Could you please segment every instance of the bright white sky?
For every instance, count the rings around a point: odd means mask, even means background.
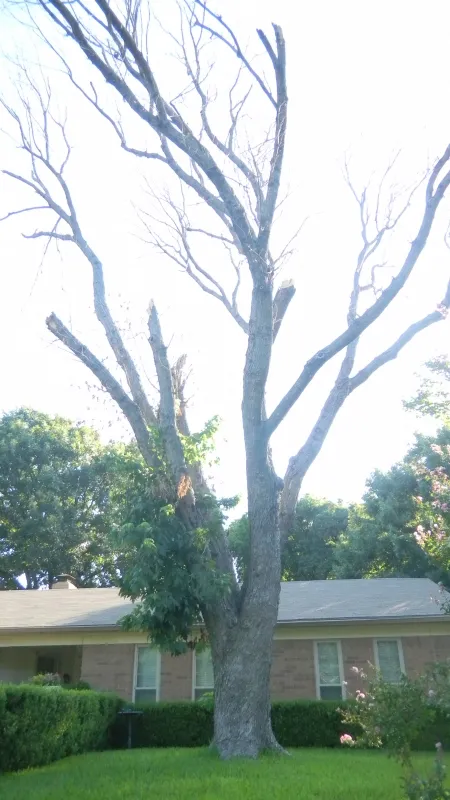
[[[276,233],[277,241],[284,242],[307,215],[309,220],[279,280],[292,276],[298,289],[275,349],[269,394],[271,408],[298,373],[305,360],[343,328],[352,271],[359,246],[358,211],[342,179],[343,155],[350,152],[353,181],[359,188],[384,167],[395,150],[403,148],[395,177],[399,184],[411,185],[450,141],[450,107],[448,102],[450,5],[442,0],[423,3],[401,0],[366,3],[350,0],[304,3],[232,0],[225,5],[243,41],[251,41],[252,29],[275,21],[283,26],[287,40],[290,111],[290,132],[285,168],[288,193]],[[138,239],[133,202],[143,207],[148,200],[142,192],[142,163],[122,154],[107,126],[49,69],[50,59],[31,35],[4,12],[0,24],[0,46],[5,54],[18,53],[34,69],[39,59],[54,83],[54,99],[61,110],[69,102],[68,129],[74,149],[68,175],[85,234],[102,258],[113,309],[129,328],[143,367],[151,378],[151,357],[145,343],[145,313],[150,297],[156,298],[172,356],[187,351],[193,368],[191,417],[196,427],[216,413],[223,419],[216,487],[228,495],[244,489],[244,465],[240,427],[241,371],[245,338],[217,301],[204,295],[189,279]],[[0,406],[4,410],[26,405],[93,423],[109,436],[121,433],[114,407],[90,388],[91,376],[46,332],[45,317],[53,310],[102,358],[108,352],[92,311],[89,267],[69,245],[61,244],[61,255],[51,252],[41,268],[42,241],[25,241],[20,234],[42,227],[42,218],[20,216],[0,226],[0,334],[3,379]],[[396,362],[382,369],[346,402],[302,490],[334,499],[357,500],[372,469],[385,469],[402,456],[419,422],[402,410],[402,400],[413,392],[421,364],[432,355],[449,351],[449,324],[439,323],[409,345]],[[362,341],[358,361],[361,366],[393,340],[412,321],[433,310],[442,297],[450,268],[450,254],[442,242],[450,215],[450,195],[440,213],[428,250],[402,298]],[[337,367],[337,361],[310,388],[274,437],[275,462],[281,475],[291,454],[301,446],[319,410]],[[386,258],[398,265],[414,235],[423,194]],[[8,179],[0,179],[0,214],[35,202]],[[0,150],[0,167],[20,170],[26,164],[6,136]],[[160,30],[153,67],[166,77],[170,65]],[[4,61],[3,92],[10,100],[13,69]],[[146,177],[161,186],[162,175],[146,167]],[[102,87],[100,79],[85,72],[82,64],[79,71]],[[214,255],[206,246],[202,255],[209,264]],[[262,98],[257,112],[263,121],[266,107]],[[10,129],[3,111],[1,127]]]

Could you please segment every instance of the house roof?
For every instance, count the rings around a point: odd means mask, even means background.
[[[279,623],[304,623],[385,620],[421,619],[447,617],[442,608],[442,600],[450,600],[450,595],[440,589],[438,585],[427,579],[391,578],[380,578],[282,583],[278,619]],[[121,618],[132,609],[132,602],[120,596],[117,588],[97,588],[92,589],[37,591],[0,591],[0,630],[9,630],[99,628],[117,627]]]

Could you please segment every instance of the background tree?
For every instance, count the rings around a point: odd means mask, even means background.
[[[276,252],[272,234],[279,201],[288,121],[285,41],[280,26],[273,25],[272,40],[260,29],[256,33],[265,63],[257,70],[224,18],[200,0],[181,3],[180,31],[166,33],[184,71],[175,93],[166,87],[173,63],[153,63],[152,3],[127,0],[116,5],[104,0],[69,5],[61,0],[41,0],[38,9],[30,2],[31,26],[41,31],[55,57],[59,56],[69,79],[115,133],[122,148],[148,167],[163,167],[180,182],[177,189],[161,199],[166,228],[147,215],[148,238],[191,277],[208,294],[220,302],[245,335],[242,408],[250,537],[249,567],[243,587],[238,586],[219,505],[198,462],[189,459],[185,445],[188,433],[182,381],[172,372],[156,308],[150,304],[149,337],[159,388],[159,408],[151,404],[136,366],[107,303],[101,257],[87,240],[67,178],[70,149],[65,125],[51,112],[51,90],[34,85],[15,107],[4,105],[17,130],[25,161],[22,172],[5,172],[37,196],[39,213],[53,212],[54,224],[37,228],[31,236],[72,243],[92,266],[95,311],[124,380],[124,386],[105,365],[54,313],[47,320],[48,329],[93,373],[127,418],[153,479],[151,489],[191,548],[204,536],[193,557],[204,578],[193,585],[187,568],[178,573],[187,582],[156,611],[153,602],[159,582],[159,571],[138,574],[126,592],[142,601],[136,623],[165,633],[165,645],[178,650],[186,640],[186,629],[203,617],[211,643],[215,683],[215,743],[222,757],[255,756],[262,750],[278,748],[271,729],[269,685],[273,631],[276,624],[281,575],[280,540],[291,527],[302,479],[318,454],[336,416],[348,396],[384,364],[393,359],[416,334],[445,317],[450,303],[450,286],[426,316],[412,323],[384,350],[363,366],[355,368],[356,347],[364,332],[381,316],[403,289],[427,243],[437,212],[450,182],[449,146],[428,174],[416,231],[392,252],[404,252],[388,286],[378,282],[378,248],[391,242],[415,192],[396,193],[388,187],[390,167],[373,199],[375,211],[370,215],[370,192],[353,190],[361,222],[362,244],[356,263],[344,330],[309,358],[286,393],[267,411],[265,396],[274,344],[295,290],[291,282],[277,283],[277,268],[289,245]],[[269,440],[323,366],[343,352],[337,379],[304,445],[291,457],[284,481],[275,474]],[[203,259],[202,247],[205,237],[222,250],[222,257]],[[85,84],[77,55],[88,61],[92,71]],[[249,284],[251,299],[247,309],[239,289]],[[111,91],[122,102],[119,114],[111,103]],[[227,117],[212,112],[213,97]],[[166,569],[173,567],[172,551]],[[186,596],[193,604],[185,609]]]
[[[449,448],[450,442],[450,428],[444,427],[434,436],[417,435],[415,443],[402,461],[385,473],[378,471],[373,474],[367,483],[368,488],[361,506],[353,508],[350,514],[348,529],[340,537],[334,549],[333,577],[341,578],[385,577],[389,576],[426,577],[448,584],[450,578],[447,545],[450,519],[447,512],[448,492],[447,483],[450,472]]]
[[[328,500],[315,498],[308,494],[299,499],[295,509],[293,527],[286,536],[281,556],[282,568],[282,580],[290,581],[323,580],[332,577],[335,545],[341,535],[347,531],[349,511],[342,503],[334,503]],[[236,566],[240,580],[243,580],[248,562],[250,548],[248,518],[245,514],[240,520],[232,521],[228,531],[231,551],[236,559]]]
[[[126,467],[119,460],[125,457],[118,448],[104,448],[94,430],[71,422],[60,417],[54,417],[28,409],[19,409],[0,418],[0,589],[22,588],[35,589],[51,585],[59,574],[71,574],[79,586],[109,586],[118,582],[120,562],[112,546],[111,527],[119,522],[122,484],[120,477]]]

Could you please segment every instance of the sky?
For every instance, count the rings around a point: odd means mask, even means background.
[[[230,0],[225,7],[230,20],[251,54],[259,49],[255,29],[277,22],[284,28],[288,54],[289,130],[283,191],[287,196],[278,216],[273,246],[282,246],[304,222],[293,252],[277,279],[293,278],[297,291],[275,346],[268,392],[268,407],[272,409],[300,371],[304,361],[343,329],[353,269],[360,246],[358,209],[343,179],[343,162],[347,155],[353,182],[359,190],[369,182],[375,197],[378,178],[394,153],[401,151],[391,178],[399,190],[414,184],[450,141],[450,110],[448,99],[450,6],[441,0],[426,4],[405,1],[362,3],[351,0],[304,3]],[[103,261],[109,300],[152,392],[153,375],[150,350],[146,341],[146,312],[150,299],[155,297],[172,358],[186,351],[192,368],[190,414],[194,429],[216,414],[222,419],[218,442],[220,464],[213,474],[217,490],[226,495],[245,492],[240,406],[245,337],[220,304],[200,291],[186,275],[148,244],[136,210],[154,211],[154,195],[175,188],[158,166],[145,164],[121,152],[109,127],[70,89],[45,47],[4,9],[0,21],[0,93],[12,103],[18,74],[8,58],[17,57],[37,78],[42,71],[50,82],[57,114],[67,113],[67,129],[73,148],[67,174],[83,229]],[[127,435],[114,407],[95,387],[91,376],[46,330],[45,319],[52,310],[114,369],[101,329],[93,316],[89,267],[69,243],[51,249],[42,262],[43,241],[23,238],[43,225],[42,215],[17,216],[0,224],[0,337],[2,372],[0,409],[5,411],[24,405],[95,424],[106,438]],[[436,353],[449,353],[449,325],[446,321],[430,328],[348,399],[303,486],[303,492],[354,502],[361,497],[367,477],[375,468],[386,469],[403,456],[416,431],[427,425],[404,411],[401,402],[414,392],[422,363]],[[408,324],[434,309],[443,295],[450,268],[450,253],[443,241],[450,217],[450,194],[439,213],[428,247],[403,295],[360,342],[357,364],[361,366],[393,341]],[[282,475],[290,456],[302,445],[319,411],[338,367],[337,359],[319,374],[272,440],[276,467]],[[421,191],[383,255],[394,269],[399,266],[415,233],[423,202]],[[175,88],[179,75],[171,41],[159,26],[154,38],[153,67],[166,87]],[[27,164],[16,144],[8,115],[0,110],[0,168],[25,172]],[[0,214],[34,203],[28,192],[4,175],[0,177]],[[265,128],[267,109],[263,96],[252,100],[251,133]],[[200,256],[221,275],[228,267],[212,246],[203,244]],[[174,3],[160,0],[154,4],[170,31],[177,22]],[[76,55],[73,62],[81,79],[105,88]],[[226,60],[216,68],[218,90],[230,78]],[[140,142],[144,133],[130,120],[129,134]],[[244,288],[241,308],[245,312],[248,299]],[[63,44],[65,56],[72,55],[68,42]]]

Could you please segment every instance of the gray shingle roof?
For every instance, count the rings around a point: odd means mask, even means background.
[[[438,585],[427,579],[397,578],[381,578],[377,579],[359,579],[282,583],[278,618],[278,622],[293,622],[334,621],[380,619],[397,619],[445,616],[442,605],[444,599],[450,600],[450,595],[440,590]]]
[[[386,579],[292,582],[282,583],[278,622],[283,623],[300,622],[304,623],[373,620],[380,619],[399,620],[438,617],[446,617],[441,607],[444,597],[450,599],[447,593],[442,594],[438,586],[428,579],[386,578]],[[120,597],[117,588],[93,589],[38,591],[0,591],[0,630],[103,628],[115,627],[123,616],[131,610],[133,604],[128,600]]]

